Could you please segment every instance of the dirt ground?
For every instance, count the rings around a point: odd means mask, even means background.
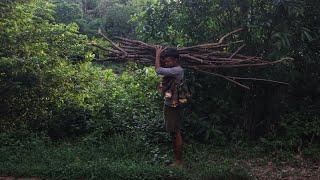
[[[272,161],[268,161],[260,159],[249,160],[240,162],[242,165],[244,167],[250,171],[250,175],[255,178],[261,180],[272,180],[276,179],[287,180],[306,180],[304,179],[313,180],[320,180],[320,161],[318,160],[303,159],[301,156],[295,156],[294,160],[286,161],[282,161],[275,163]]]

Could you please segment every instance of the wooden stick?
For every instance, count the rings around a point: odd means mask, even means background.
[[[267,79],[253,78],[249,78],[239,77],[225,76],[231,79],[247,80],[260,81],[262,81],[276,83],[286,85],[290,85],[290,84],[285,82],[277,81]]]
[[[208,64],[209,63],[205,63],[204,62],[204,60],[190,55],[188,54],[180,54],[180,57],[187,58],[194,60],[196,60],[196,61],[201,63],[202,65],[204,63],[204,64]]]
[[[230,59],[231,59],[237,54],[238,54],[239,51],[244,47],[245,47],[245,44],[244,44],[237,49],[229,58]]]
[[[240,40],[238,41],[232,42],[225,44],[215,43],[211,43],[203,44],[187,47],[179,48],[178,51],[181,52],[188,50],[190,50],[198,48],[204,48],[208,49],[213,48],[218,48],[230,46],[232,44],[242,43],[243,41],[244,40]]]
[[[232,59],[228,58],[223,58],[215,56],[210,56],[212,57],[206,57],[210,60],[214,60],[223,61],[229,62],[231,64],[233,62],[241,62],[250,61],[254,60],[254,57],[249,58],[245,59],[240,59],[236,58]]]
[[[141,41],[128,39],[126,38],[116,36],[115,38],[125,41],[126,41],[138,44],[142,45],[149,48],[153,49],[156,48],[152,45],[150,45]]]
[[[238,28],[240,29],[237,29],[228,33],[222,37],[220,39],[218,43],[220,43],[221,44],[225,39],[231,35],[243,30],[243,28]]]
[[[112,45],[113,46],[117,49],[124,53],[126,56],[127,52],[123,50],[123,49],[118,46],[106,36],[102,33],[101,29],[99,27],[98,32],[101,36],[102,34],[102,37],[111,43]]]
[[[94,43],[88,43],[88,44],[98,48],[102,50],[112,52],[117,54],[121,53],[120,52],[113,49],[103,47]]]
[[[242,84],[234,80],[229,78],[226,76],[219,74],[211,72],[204,71],[197,68],[193,68],[196,70],[203,73],[212,75],[220,77],[225,79],[237,85],[246,89],[250,90],[250,89],[249,87]]]
[[[226,42],[226,38],[244,29],[239,28],[222,36],[217,43],[208,43],[186,47],[178,48],[178,51],[182,60],[182,66],[185,68],[190,68],[200,72],[220,77],[245,89],[250,89],[249,87],[237,81],[238,80],[243,80],[262,81],[287,85],[288,83],[260,78],[240,77],[225,75],[214,72],[217,68],[246,68],[262,66],[273,65],[286,60],[292,60],[292,58],[285,58],[275,61],[266,61],[259,57],[242,55],[238,53],[245,47],[245,44],[240,44],[236,50],[232,52],[226,52],[221,48],[230,47],[236,44],[243,43],[243,40]],[[106,60],[119,62],[134,61],[138,63],[152,65],[154,62],[155,45],[150,44],[137,40],[133,40],[121,37],[115,37],[115,42],[112,41],[99,30],[99,34],[111,44],[109,48],[103,47],[94,43],[88,43],[91,45],[107,52],[107,58]]]
[[[243,30],[243,28],[238,28],[240,29],[237,29],[228,33],[222,37],[220,39],[218,42],[219,43],[210,43],[198,45],[194,46],[186,47],[178,49],[180,51],[182,51],[195,48],[199,48],[212,47],[212,46],[214,47],[218,45],[221,45],[225,39],[231,35]]]
[[[273,65],[281,62],[286,60],[290,60],[293,58],[282,58],[282,59],[275,61],[263,63],[251,64],[246,64],[230,65],[218,65],[220,66],[212,65],[197,65],[197,67],[202,68],[226,68],[243,67],[247,67],[260,66]]]

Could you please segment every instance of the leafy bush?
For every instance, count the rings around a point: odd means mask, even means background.
[[[61,2],[56,2],[55,13],[55,20],[56,22],[61,23],[68,24],[76,21],[82,18],[83,17],[83,13],[81,8],[79,4],[73,3],[68,3],[63,1]]]
[[[265,137],[264,142],[272,146],[303,147],[319,139],[318,118],[317,110],[319,106],[319,47],[317,50],[319,35],[318,18],[320,14],[318,8],[319,1],[308,1],[300,0],[301,4],[256,0],[250,2],[251,11],[244,11],[250,1],[224,1],[220,4],[214,1],[150,1],[143,11],[139,12],[145,1],[72,1],[77,4],[60,1],[55,5],[44,0],[28,1],[15,0],[10,3],[0,3],[0,98],[0,131],[8,133],[23,130],[27,132],[42,132],[53,138],[66,138],[84,136],[85,142],[97,142],[114,133],[124,133],[139,136],[141,143],[145,143],[149,140],[157,142],[167,140],[167,135],[163,132],[162,109],[162,100],[155,90],[156,84],[159,80],[152,68],[139,68],[132,63],[121,74],[92,63],[94,58],[101,60],[105,58],[100,51],[87,46],[88,37],[79,33],[79,26],[70,20],[74,20],[80,25],[82,32],[95,32],[99,26],[115,34],[132,34],[132,24],[137,23],[137,34],[141,39],[181,46],[203,43],[239,26],[245,26],[247,30],[237,37],[246,40],[247,48],[243,48],[243,53],[275,59],[288,54],[296,60],[289,65],[276,67],[271,71],[237,71],[245,76],[258,74],[273,79],[282,79],[291,83],[290,88],[281,88],[265,83],[247,84],[253,87],[251,92],[244,92],[221,80],[192,72],[188,75],[195,89],[194,102],[185,111],[187,137],[195,138],[205,142],[223,145],[229,140],[238,141],[248,137],[254,139]],[[118,21],[127,22],[133,13],[137,13],[131,18],[130,25],[117,24]],[[106,42],[93,38],[99,44],[107,46]],[[128,10],[124,14],[117,10]],[[67,25],[56,22],[71,23]]]
[[[318,116],[316,111],[305,114],[305,109],[319,109],[319,62],[314,60],[319,59],[319,30],[319,9],[319,1],[300,0],[296,1],[265,1],[261,0],[245,1],[228,0],[220,1],[209,1],[200,0],[196,1],[159,1],[147,4],[143,11],[136,13],[132,20],[136,22],[137,36],[146,41],[154,41],[177,46],[186,46],[215,41],[223,34],[242,26],[245,30],[234,38],[245,39],[246,47],[240,53],[276,60],[284,56],[291,56],[296,60],[268,70],[262,68],[257,71],[235,69],[229,70],[243,77],[262,77],[289,82],[291,86],[287,87],[276,86],[269,83],[245,82],[252,89],[246,93],[219,79],[195,73],[191,75],[196,79],[195,88],[197,93],[191,114],[189,128],[197,138],[207,141],[213,140],[222,145],[228,138],[237,141],[244,138],[256,140],[271,134],[275,131],[282,132],[284,128],[286,133],[279,133],[278,141],[285,145],[295,144],[298,142],[287,143],[286,139],[305,139],[305,134],[315,138],[319,138],[313,127],[305,124],[317,122]],[[299,114],[299,121],[292,117],[290,113]]]
[[[133,133],[136,131],[143,131],[152,128],[152,125],[158,125],[162,117],[160,112],[161,104],[161,99],[159,95],[155,90],[156,84],[159,80],[155,73],[154,69],[148,68],[126,71],[121,75],[116,75],[109,69],[104,69],[94,66],[91,62],[86,62],[79,64],[72,64],[68,61],[62,60],[54,66],[50,66],[50,69],[42,69],[38,74],[35,70],[37,64],[20,62],[19,60],[11,59],[3,59],[0,68],[3,76],[0,81],[7,82],[3,85],[11,91],[6,91],[6,96],[2,100],[4,104],[0,127],[4,131],[14,130],[22,128],[31,129],[35,131],[46,131],[52,138],[67,137],[75,137],[94,131],[93,136],[102,136],[115,133]]]
[[[261,138],[262,143],[268,147],[275,150],[275,151],[280,150],[290,150],[295,151],[302,152],[303,149],[315,148],[318,144],[315,142],[319,140],[320,132],[320,126],[319,115],[315,114],[315,112],[306,111],[304,112],[293,112],[287,115],[283,116],[282,120],[279,125],[279,127],[272,132],[270,134],[267,138]]]
[[[65,25],[52,23],[53,5],[43,1],[32,1],[28,3],[11,4],[6,7],[5,20],[1,19],[0,28],[4,30],[0,32],[1,37],[0,42],[6,46],[1,46],[0,77],[1,96],[0,103],[0,127],[2,132],[13,132],[24,129],[34,132],[44,132],[52,138],[65,138],[76,137],[92,132],[91,138],[100,138],[115,133],[133,133],[137,131],[144,131],[158,125],[160,121],[160,97],[155,90],[156,85],[159,79],[152,68],[139,69],[133,65],[120,75],[114,73],[109,69],[104,69],[91,63],[94,57],[87,45],[87,37],[78,33],[78,28],[76,24]]]

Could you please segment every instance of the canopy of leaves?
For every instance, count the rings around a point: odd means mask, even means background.
[[[25,130],[44,133],[54,139],[59,138],[69,138],[91,133],[87,139],[91,141],[100,140],[113,133],[118,132],[136,133],[136,129],[143,131],[149,129],[155,130],[159,123],[160,101],[159,96],[155,91],[156,84],[159,80],[152,68],[138,69],[133,64],[124,74],[117,76],[112,70],[99,68],[91,63],[94,57],[87,45],[88,37],[78,33],[79,28],[75,23],[65,24],[56,23],[54,18],[56,6],[45,1],[32,1],[28,3],[15,3],[7,5],[2,11],[5,18],[0,20],[1,38],[0,40],[2,44],[0,54],[0,130],[7,133]]]
[[[319,136],[319,128],[317,133],[299,131],[299,124],[304,121],[315,123],[320,116],[315,110],[319,105],[319,60],[319,42],[320,29],[319,22],[320,16],[319,1],[299,0],[289,0],[285,1],[279,0],[215,0],[211,1],[201,0],[188,0],[186,1],[159,1],[149,4],[143,11],[136,13],[133,19],[137,24],[137,33],[139,38],[143,40],[177,46],[183,46],[211,42],[223,34],[241,26],[247,30],[240,35],[240,39],[245,39],[247,47],[241,51],[245,54],[262,56],[266,59],[276,59],[286,56],[292,56],[295,60],[289,64],[285,64],[270,71],[265,70],[242,72],[244,75],[263,76],[275,79],[280,79],[290,82],[291,86],[287,88],[276,87],[269,84],[248,84],[255,91],[245,92],[239,92],[218,79],[214,79],[198,74],[191,73],[190,77],[195,79],[196,97],[193,109],[198,117],[197,125],[202,124],[198,129],[208,138],[211,134],[213,139],[221,137],[221,133],[216,133],[213,129],[222,130],[231,136],[239,128],[245,132],[249,137],[255,138],[270,134],[285,133],[296,132],[295,137],[299,136],[305,140],[311,137]],[[313,118],[303,119],[286,119],[286,123],[281,125],[279,131],[274,130],[281,122],[280,114],[283,115],[293,113],[304,114],[305,110],[311,114]],[[291,142],[298,144],[297,138],[292,138],[292,134],[285,137],[291,137]]]
[[[284,56],[290,56],[295,59],[292,63],[284,64],[268,71],[264,69],[243,71],[238,72],[247,75],[259,75],[290,82],[291,87],[281,87],[263,83],[246,83],[254,91],[241,91],[226,82],[193,72],[185,72],[195,88],[194,101],[186,110],[185,124],[188,136],[207,142],[225,144],[228,140],[241,142],[241,138],[250,137],[256,139],[263,137],[261,142],[274,147],[285,145],[295,148],[311,144],[320,136],[319,113],[319,67],[320,2],[316,0],[196,0],[177,1],[101,0],[83,0],[53,1],[35,0],[23,1],[1,1],[0,6],[0,104],[0,131],[12,131],[24,128],[37,132],[44,132],[52,138],[88,136],[84,139],[96,141],[115,132],[134,133],[138,128],[144,134],[158,140],[162,138],[161,133],[161,99],[154,89],[159,79],[151,68],[139,69],[132,64],[121,76],[91,62],[104,56],[92,53],[98,51],[87,46],[88,38],[85,34],[93,37],[99,27],[112,35],[136,37],[142,40],[166,45],[183,46],[215,41],[222,34],[243,26],[247,30],[233,38],[245,39],[247,45],[241,53],[250,55],[261,56],[266,59],[277,59]]]

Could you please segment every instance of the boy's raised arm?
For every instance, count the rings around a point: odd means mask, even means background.
[[[155,65],[155,69],[157,72],[160,67],[161,67],[160,62],[160,57],[161,53],[167,48],[163,48],[162,46],[157,46],[155,47],[156,51]]]

